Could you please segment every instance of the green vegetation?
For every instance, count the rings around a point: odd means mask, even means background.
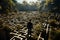
[[[51,40],[60,40],[60,36],[59,38],[60,34],[60,30],[52,30],[50,36],[51,36]]]
[[[10,13],[8,12],[12,11],[13,6],[15,6],[15,3],[11,0],[0,0],[0,4],[1,10],[0,8],[0,13]]]

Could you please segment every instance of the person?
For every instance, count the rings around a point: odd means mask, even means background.
[[[31,35],[31,31],[33,27],[33,25],[31,21],[31,18],[27,24],[28,31],[28,35]]]

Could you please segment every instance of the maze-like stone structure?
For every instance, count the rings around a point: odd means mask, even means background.
[[[27,40],[27,37],[26,37],[28,32],[28,30],[26,26],[28,21],[29,21],[29,19],[32,19],[32,23],[33,23],[33,25],[35,25],[40,22],[43,23],[42,25],[45,25],[43,27],[45,27],[46,26],[46,23],[44,23],[46,19],[52,19],[52,16],[54,16],[54,14],[53,15],[52,14],[42,13],[41,15],[39,12],[36,11],[35,12],[18,12],[18,13],[12,12],[12,13],[10,13],[8,15],[5,15],[5,14],[0,15],[0,20],[3,21],[3,24],[4,26],[7,26],[14,31],[13,32],[10,32],[11,35],[13,35],[12,38],[10,40]],[[48,27],[49,25],[47,25],[46,33],[48,31]],[[38,40],[40,39],[40,35],[38,36]],[[44,40],[43,38],[42,40]],[[46,14],[46,15],[45,15]],[[54,18],[54,17],[53,17]],[[33,33],[32,33],[33,34]],[[31,35],[32,36],[32,35]]]
[[[25,26],[24,28],[23,28],[19,31],[14,30],[14,32],[11,32],[9,33],[15,35],[9,40],[16,40],[15,38],[18,38],[16,39],[18,40],[18,39],[21,40],[27,40],[27,36],[26,38],[28,30]]]

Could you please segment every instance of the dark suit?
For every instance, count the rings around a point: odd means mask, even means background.
[[[28,36],[30,34],[31,36],[31,30],[33,26],[34,25],[30,22],[28,22],[27,24],[28,32]]]

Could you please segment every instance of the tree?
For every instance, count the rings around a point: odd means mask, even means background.
[[[0,9],[0,13],[8,13],[11,9],[11,7],[15,5],[13,1],[11,0],[0,0],[0,5],[2,9]]]
[[[50,11],[56,13],[60,13],[60,0],[53,0],[53,2],[51,2],[48,4],[49,6]]]

